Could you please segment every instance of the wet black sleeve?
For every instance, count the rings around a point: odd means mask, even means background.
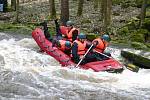
[[[60,29],[60,26],[58,22],[57,23],[57,18],[55,21],[56,33],[57,38],[59,36],[63,37],[62,36]]]
[[[51,38],[51,36],[48,30],[47,22],[45,21],[39,24],[42,26],[43,26],[44,34],[46,38],[47,39]]]
[[[78,34],[78,30],[74,30],[72,34],[73,34],[72,37],[72,41],[75,41],[77,38]]]
[[[73,59],[75,63],[78,63],[80,59],[78,53],[77,55],[78,50],[78,46],[77,43],[74,42],[72,48],[72,53]]]
[[[55,40],[54,38],[52,41],[52,47],[56,46],[57,42],[56,38]]]
[[[71,49],[68,49],[64,51],[69,57],[71,53]]]

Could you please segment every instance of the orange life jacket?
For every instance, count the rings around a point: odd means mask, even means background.
[[[78,30],[78,34],[79,32],[79,30],[75,28],[72,28],[71,30],[66,33],[67,39],[72,42],[73,31]]]
[[[85,53],[86,45],[86,41],[84,41],[84,43],[81,42],[77,40],[73,41],[76,42],[78,45],[78,53],[76,54],[80,55],[84,55]]]
[[[104,40],[103,42],[101,38],[96,38],[98,39],[94,39],[93,42],[96,41],[98,41],[98,44],[94,50],[95,50],[99,52],[103,53],[104,49],[105,51],[106,45],[104,42]]]
[[[66,46],[65,46],[66,40],[59,40],[59,43],[60,43],[60,47],[58,47],[60,50],[65,51]],[[70,42],[71,43],[71,42]],[[71,45],[72,45],[72,44]]]
[[[61,47],[57,47],[61,50],[64,51],[65,49],[65,42],[67,41],[63,40],[59,40],[60,46]]]

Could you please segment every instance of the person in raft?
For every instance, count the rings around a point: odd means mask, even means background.
[[[108,51],[106,53],[105,50],[107,46],[108,46],[111,39],[109,35],[107,34],[103,34],[102,36],[97,38],[92,41],[92,43],[94,46],[92,50],[92,53],[94,53],[96,58],[98,59],[96,60],[102,60],[107,59],[109,58],[104,56],[100,53],[102,53],[108,56],[112,56],[111,55]]]
[[[92,53],[88,53],[85,57],[84,59],[83,56],[85,55],[86,51],[91,45],[88,44],[86,40],[86,35],[82,33],[81,32],[78,36],[78,39],[73,42],[71,51],[72,55],[71,53],[72,60],[77,64],[83,57],[82,63],[81,61],[81,65],[85,64],[89,62],[95,61],[95,56],[93,55],[90,54]]]
[[[53,39],[52,36],[49,32],[47,24],[47,21],[45,19],[44,22],[40,23],[41,24],[39,25],[44,27],[42,28],[44,31],[45,38],[50,41],[54,40]]]
[[[54,47],[54,46],[61,50],[66,54],[69,56],[70,56],[71,52],[71,47],[72,45],[70,41],[68,41],[60,39],[54,39],[52,43],[52,47]],[[59,36],[58,38],[60,38]]]
[[[58,22],[58,19],[55,19],[56,32],[56,36],[63,36],[64,34],[64,38],[67,40],[71,41],[72,42],[76,40],[78,35],[79,31],[78,29],[74,27],[74,23],[72,21],[68,21],[66,22],[66,26],[62,25],[64,26],[60,26]]]
[[[57,48],[61,50],[68,55],[70,55],[71,51],[71,42],[70,41],[62,40],[62,37],[58,35],[55,36],[57,37],[51,37],[53,36],[49,33],[47,25],[47,21],[45,20],[44,22],[40,23],[41,27],[42,25],[43,27],[45,38],[51,42],[52,42],[52,47],[57,46],[55,47],[59,47]],[[42,52],[42,50],[39,51]]]

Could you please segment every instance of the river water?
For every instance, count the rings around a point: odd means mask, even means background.
[[[92,70],[72,69],[66,68],[62,68],[60,64],[53,58],[46,54],[38,52],[39,48],[33,39],[23,36],[18,36],[0,33],[0,100],[150,100],[150,69],[140,69],[138,73],[132,72],[126,68],[121,74],[110,73],[104,72],[93,72]],[[111,46],[112,56],[119,61],[123,61],[120,55],[120,50]]]

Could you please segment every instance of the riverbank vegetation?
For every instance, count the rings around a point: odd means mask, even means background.
[[[76,27],[80,27],[81,31],[87,34],[94,34],[98,32],[98,34],[101,30],[105,30],[108,34],[110,34],[112,38],[112,43],[115,44],[125,45],[136,48],[137,49],[142,49],[149,50],[150,48],[150,1],[148,0],[41,0],[43,1],[35,0],[17,0],[14,2],[16,0],[11,0],[11,5],[9,2],[8,4],[7,11],[3,13],[0,12],[1,13],[0,18],[0,31],[9,31],[26,34],[31,34],[32,30],[41,22],[45,20],[47,20],[49,25],[51,33],[55,33],[55,25],[53,20],[57,17],[57,18],[60,17],[60,22],[64,24],[67,20],[71,20],[75,23]]]

